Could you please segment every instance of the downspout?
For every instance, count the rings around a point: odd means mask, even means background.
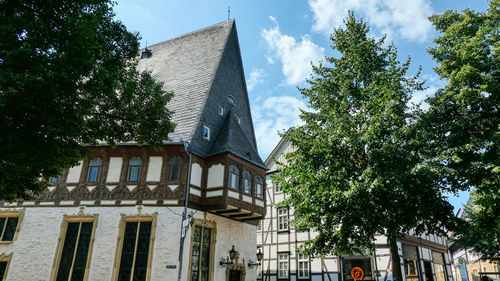
[[[189,159],[186,188],[185,197],[184,211],[183,212],[181,224],[181,233],[179,253],[179,264],[178,277],[178,281],[181,281],[182,270],[183,260],[183,248],[187,230],[189,228],[189,224],[183,222],[187,220],[187,215],[188,203],[190,188],[191,166],[192,156],[188,149],[189,145],[189,142],[184,142],[184,148],[189,158]]]

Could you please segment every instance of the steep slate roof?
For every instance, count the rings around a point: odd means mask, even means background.
[[[151,58],[144,58],[139,61],[139,70],[149,70],[157,80],[164,82],[164,90],[173,91],[174,96],[167,106],[173,113],[172,120],[176,125],[175,131],[169,135],[173,142],[190,141],[190,151],[202,157],[206,157],[224,152],[230,152],[246,159],[260,166],[266,167],[258,155],[249,103],[236,29],[234,20],[229,20],[147,47],[152,53]],[[240,118],[241,122],[230,126],[230,130],[239,130],[238,138],[228,138],[229,143],[221,144],[218,137],[227,120],[230,113]],[[210,141],[203,139],[202,131],[204,126],[210,127],[211,137]],[[224,107],[224,116],[219,116],[219,107]],[[251,157],[246,157],[249,152]]]

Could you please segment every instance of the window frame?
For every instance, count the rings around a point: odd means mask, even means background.
[[[302,254],[297,253],[297,258],[296,256],[297,264],[297,279],[310,279],[311,277],[310,272],[311,274],[310,265],[310,260],[309,256]],[[307,266],[307,275],[301,276],[301,270],[300,265],[301,263],[305,263]],[[303,268],[302,271],[304,272]]]
[[[281,193],[282,193],[282,189],[281,188],[278,184],[273,182],[274,190],[276,194]]]
[[[103,159],[100,157],[95,157],[97,158],[89,159],[89,160],[87,168],[87,172],[86,183],[91,184],[95,184],[99,183],[100,180],[102,175],[100,174],[102,173]],[[91,172],[93,167],[97,167],[96,181],[90,181]],[[98,159],[100,160],[100,164],[99,166],[91,165],[91,162],[94,160],[98,160]]]
[[[0,229],[0,245],[6,245],[11,244],[17,240],[20,230],[23,218],[25,213],[25,209],[20,209],[22,210],[0,210],[0,218],[7,218],[3,229]],[[12,240],[6,241],[2,241],[5,229],[7,225],[8,218],[17,218],[18,220],[17,225],[14,231],[14,234]]]
[[[194,219],[194,223],[192,224],[191,231],[191,240],[189,252],[189,264],[188,271],[187,280],[191,280],[192,253],[193,244],[194,236],[194,228],[197,226],[204,228],[208,228],[211,229],[210,248],[210,254],[209,277],[209,281],[214,281],[214,270],[215,254],[216,238],[217,232],[216,223],[213,221],[209,221],[205,219]],[[201,240],[199,244],[202,244]],[[202,260],[200,257],[200,261]],[[201,251],[200,256],[201,258]]]
[[[130,183],[139,183],[141,180],[141,176],[143,164],[143,159],[140,157],[132,157],[128,159],[127,174],[126,181]],[[136,167],[138,168],[137,175],[137,180],[134,181],[130,180],[131,170],[133,168],[134,168]],[[140,160],[140,164],[138,165],[132,165],[129,163],[133,160],[137,160],[138,159]]]
[[[246,170],[244,170],[242,176],[242,183],[241,188],[243,193],[251,195],[252,193],[252,175]],[[245,181],[247,180],[248,184],[248,186],[245,185]],[[247,187],[248,187],[248,192],[244,189]]]
[[[168,158],[168,165],[167,182],[180,182],[182,177],[182,172],[184,164],[184,160],[182,156],[178,155],[173,155]],[[173,170],[172,167],[178,167],[177,174],[177,179],[171,179],[172,171]],[[172,164],[173,159],[180,159],[182,163],[178,164]]]
[[[12,259],[13,253],[8,254],[10,255],[6,255],[3,253],[1,254],[0,255],[0,262],[6,262],[6,266],[5,271],[3,275],[3,277],[0,281],[6,281],[7,279],[9,268],[10,264]]]
[[[211,134],[210,129],[211,128],[206,125],[203,125],[203,128],[202,133],[203,139],[210,141]],[[205,135],[205,131],[207,132]]]
[[[136,215],[129,215],[121,214],[121,220],[120,218],[119,228],[115,253],[112,276],[111,281],[117,281],[119,276],[119,272],[123,247],[124,238],[126,223],[129,222],[151,222],[151,231],[150,236],[148,256],[146,277],[146,281],[150,281],[151,277],[153,257],[154,244],[155,238],[155,234],[157,222],[157,218],[158,212],[153,213],[152,215],[142,214],[140,212]],[[134,253],[134,261],[135,257],[136,253]],[[131,275],[132,280],[133,275]]]
[[[92,260],[93,246],[95,238],[95,234],[98,222],[98,214],[91,215],[87,215],[80,214],[76,215],[63,215],[63,219],[60,228],[58,242],[56,249],[56,253],[54,257],[52,269],[49,281],[56,281],[58,273],[65,241],[67,231],[69,223],[85,223],[92,222],[92,232],[90,240],[89,245],[87,260],[85,268],[84,281],[89,280],[89,274],[91,262]]]
[[[254,179],[255,185],[254,196],[261,199],[264,199],[264,182],[261,176],[255,176]],[[257,187],[260,185],[260,188]],[[260,191],[260,195],[259,193],[258,191]]]
[[[289,208],[287,207],[277,208],[277,231],[280,232],[285,232],[289,231]],[[285,224],[286,222],[286,228],[281,228],[280,218],[285,218],[286,220],[287,221],[282,224]],[[286,214],[280,214],[280,210],[286,210]]]
[[[277,279],[280,280],[289,280],[290,278],[290,253],[288,252],[278,252],[277,255]],[[281,255],[286,255],[286,261],[282,261],[287,264],[286,276],[282,276],[281,274],[280,263],[282,262],[281,257]]]
[[[240,174],[240,169],[238,166],[231,164],[230,164],[228,168],[228,174],[227,172],[228,178],[227,187],[236,190],[240,190],[239,186],[240,186],[239,180]],[[233,186],[233,181],[231,180],[231,176],[232,174],[235,175],[235,181],[236,183],[234,187]],[[230,169],[233,167],[236,168],[237,173],[236,173]]]
[[[60,180],[61,176],[56,176],[58,177],[49,177],[47,180],[47,182],[50,184],[48,185],[54,186],[60,183]],[[55,179],[55,181],[52,180]]]

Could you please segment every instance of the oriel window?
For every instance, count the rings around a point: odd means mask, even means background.
[[[63,222],[55,257],[53,269],[50,281],[86,281],[89,277],[89,272],[93,243],[97,221],[97,215],[79,216],[65,216]]]
[[[183,163],[182,157],[178,156],[174,156],[170,158],[169,165],[169,175],[168,180],[171,181],[180,181]]]
[[[102,164],[102,160],[101,158],[98,158],[90,160],[88,169],[87,182],[91,183],[95,183],[98,182],[100,177]]]
[[[235,189],[239,189],[239,170],[236,166],[232,165],[229,167],[228,182],[228,186],[231,188]]]
[[[210,222],[206,222],[198,220],[195,223],[192,233],[192,240],[190,260],[189,279],[191,281],[210,281],[213,277],[213,260],[215,237],[215,224]]]
[[[142,159],[138,157],[134,157],[129,160],[128,170],[128,174],[127,179],[129,182],[139,182],[140,180],[140,176],[142,165]]]
[[[251,192],[251,176],[249,172],[247,171],[246,170],[243,174],[243,192],[250,194]]]

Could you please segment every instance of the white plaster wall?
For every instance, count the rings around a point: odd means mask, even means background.
[[[192,165],[191,172],[191,182],[190,180],[191,185],[198,186],[196,187],[201,187],[202,169],[201,165],[197,163],[193,163]]]
[[[26,209],[17,241],[0,249],[1,253],[9,254],[14,252],[9,269],[7,280],[12,281],[26,280],[35,281],[49,280],[52,267],[62,221],[64,214],[72,215],[78,213],[79,207],[35,207]],[[123,207],[89,207],[85,207],[85,214],[98,214],[98,219],[89,275],[89,280],[111,280],[112,271],[117,240],[119,223],[121,218],[120,214],[131,215],[137,214],[137,206]],[[145,206],[141,214],[151,214],[158,212],[153,255],[151,280],[177,280],[177,276],[179,267],[178,258],[181,218],[163,207],[151,207]],[[256,244],[255,226],[208,214],[207,219],[215,222],[217,234],[216,239],[214,267],[214,280],[225,280],[225,268],[219,267],[218,262],[221,257],[226,257],[233,244],[240,255],[240,262],[244,257],[246,263],[250,258],[255,262]],[[187,275],[189,263],[191,236],[191,230],[189,228],[184,245],[184,252],[182,280],[187,280]],[[256,269],[246,269],[246,280],[252,281],[256,279]],[[192,210],[188,210],[195,213],[194,218],[203,219],[203,212]],[[169,207],[174,213],[182,213],[182,207]],[[177,265],[177,269],[166,269],[166,264]]]
[[[217,165],[212,165],[208,170],[207,184],[207,188],[218,187],[219,187],[223,186],[224,172],[224,165],[220,164],[215,164]]]
[[[83,163],[81,160],[78,165],[73,167],[69,169],[68,175],[66,181],[68,183],[78,183],[79,181]]]
[[[162,165],[162,160],[163,160],[161,156],[150,156],[149,161],[147,174],[146,179],[146,181],[153,182],[161,181],[160,180]]]
[[[120,178],[121,171],[122,165],[123,160],[122,157],[110,157],[109,163],[109,167],[106,181],[109,182],[119,182]]]

